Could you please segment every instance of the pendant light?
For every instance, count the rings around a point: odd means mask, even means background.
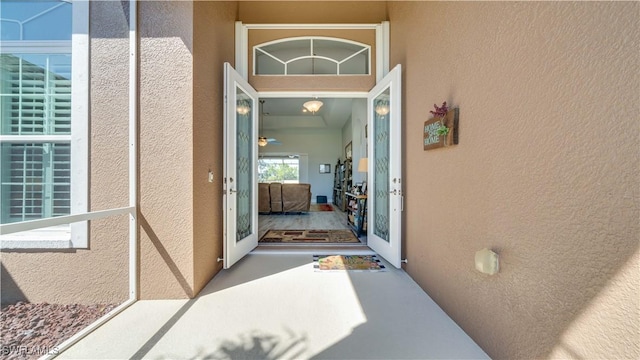
[[[314,100],[308,101],[303,104],[303,107],[313,114],[319,110],[323,104],[323,102],[316,99],[317,100]]]
[[[263,105],[265,101],[266,100],[259,100],[260,104],[259,125],[259,134],[263,134]],[[259,135],[258,140],[258,145],[262,147],[266,146],[268,143],[268,141],[266,137]]]

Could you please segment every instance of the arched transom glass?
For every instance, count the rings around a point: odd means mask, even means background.
[[[342,39],[322,37],[296,37],[273,41],[254,46],[254,75],[370,75],[370,60],[371,46],[364,44]]]

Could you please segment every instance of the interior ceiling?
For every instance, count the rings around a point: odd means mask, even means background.
[[[263,98],[264,102],[261,129],[268,130],[301,129],[341,129],[350,117],[352,110],[352,99],[348,98],[317,98],[324,103],[319,111],[314,114],[310,112],[304,112],[303,104],[308,101],[313,100],[313,98]]]

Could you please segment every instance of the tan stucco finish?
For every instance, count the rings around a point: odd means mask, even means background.
[[[640,357],[639,251],[639,110],[640,26],[638,22],[640,3],[510,3],[388,2],[391,25],[391,64],[402,63],[404,75],[405,235],[406,270],[491,357],[499,359],[564,358],[636,358]],[[423,152],[422,127],[433,105],[445,101],[460,108],[460,145]],[[474,253],[487,246],[500,254],[501,272],[491,278],[474,270]]]
[[[193,101],[194,105],[193,134],[193,171],[194,247],[194,291],[198,293],[223,266],[215,260],[222,257],[222,221],[223,217],[222,202],[223,148],[223,62],[234,63],[235,40],[234,35],[234,23],[237,12],[237,4],[233,2],[195,2],[194,7],[194,84]],[[208,171],[213,171],[214,183],[208,183]]]

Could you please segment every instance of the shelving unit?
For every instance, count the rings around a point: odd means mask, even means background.
[[[347,204],[346,197],[346,192],[351,188],[352,184],[352,169],[351,160],[347,159],[341,164],[339,160],[335,168],[334,180],[333,199],[333,204],[337,206],[341,211],[346,211]]]
[[[357,236],[365,235],[367,228],[367,195],[358,195],[350,193],[345,193],[347,201],[347,206],[346,210],[347,214],[347,220],[349,225],[353,230]]]

